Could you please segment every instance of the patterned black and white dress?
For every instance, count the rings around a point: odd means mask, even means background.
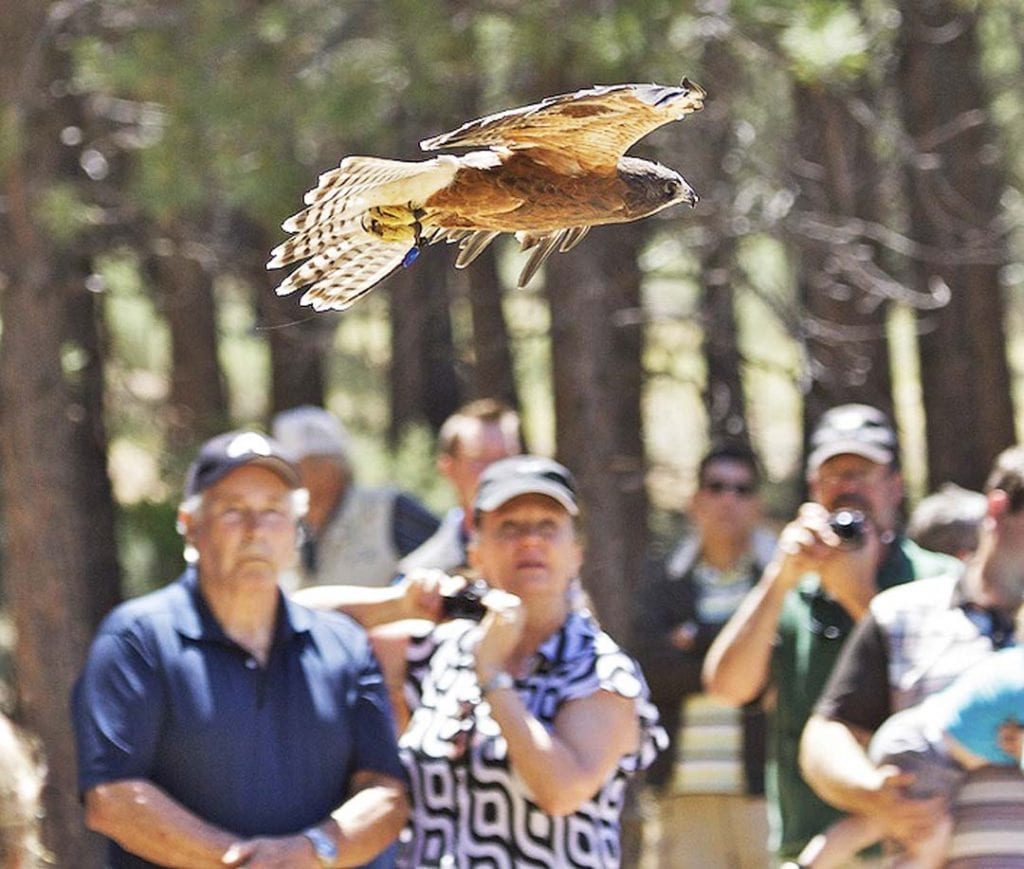
[[[413,716],[400,741],[400,751],[411,780],[413,807],[410,823],[402,837],[398,865],[407,869],[442,867],[485,869],[525,869],[529,867],[619,867],[621,858],[619,821],[628,777],[649,764],[665,741],[639,667],[585,612],[575,612],[540,646],[529,675],[516,683],[517,691],[531,713],[550,728],[562,704],[604,689],[636,701],[641,737],[639,751],[625,756],[597,793],[572,814],[558,818],[544,812],[532,801],[528,787],[509,765],[506,742],[476,681],[473,652],[479,627],[463,620],[444,624],[410,645],[407,689]]]

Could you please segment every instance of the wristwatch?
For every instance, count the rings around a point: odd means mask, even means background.
[[[312,826],[301,833],[311,844],[318,862],[325,869],[334,866],[338,856],[338,846],[334,840],[318,826]]]
[[[515,688],[515,679],[507,671],[498,671],[489,677],[480,687],[481,696],[484,696],[496,690]]]

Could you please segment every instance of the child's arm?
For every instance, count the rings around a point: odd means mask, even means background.
[[[1024,704],[1024,647],[1016,646],[995,652],[962,674],[935,698],[940,704],[936,724],[947,737],[952,737],[959,747],[968,751],[966,768],[974,769],[982,762],[997,765],[1019,765],[1021,756],[1019,734],[1008,734],[1013,744],[1004,746],[1004,734],[1011,723],[1020,719]],[[953,759],[961,760],[953,747]]]
[[[986,765],[990,765],[990,761],[970,750],[947,732],[943,732],[943,738],[945,746],[951,757],[966,770],[973,770]]]
[[[885,830],[876,820],[860,815],[847,815],[832,824],[825,832],[814,837],[804,848],[795,862],[783,864],[782,869],[791,869],[791,867],[813,867],[813,869],[832,869],[846,865],[856,856],[859,851],[872,845],[884,838]]]
[[[1009,755],[1017,760],[1022,769],[1024,769],[1024,736],[1024,726],[1015,720],[1010,719],[1001,725],[998,732],[998,740],[1000,748]]]

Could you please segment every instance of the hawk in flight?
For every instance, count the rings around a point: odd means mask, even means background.
[[[306,208],[285,221],[283,228],[294,235],[272,251],[268,269],[306,260],[276,287],[280,296],[308,286],[300,301],[318,311],[347,309],[400,266],[409,266],[423,246],[443,241],[459,245],[455,268],[466,268],[499,233],[512,233],[531,254],[517,282],[524,287],[552,251],[567,251],[579,242],[593,225],[630,222],[682,202],[694,205],[698,197],[680,174],[660,164],[623,155],[631,145],[658,127],[701,109],[706,93],[700,86],[684,78],[679,88],[642,83],[597,86],[484,117],[420,143],[422,150],[480,147],[460,156],[445,154],[418,163],[364,156],[346,156],[337,168],[320,176],[318,186],[305,195]]]

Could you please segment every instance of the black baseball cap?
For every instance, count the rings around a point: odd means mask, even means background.
[[[264,434],[253,431],[233,431],[216,436],[204,443],[187,472],[184,488],[184,497],[189,498],[202,492],[223,478],[234,469],[249,464],[257,464],[277,474],[292,488],[299,488],[301,484],[300,475],[289,454],[275,440]]]
[[[849,454],[861,456],[882,465],[898,465],[898,445],[896,433],[887,415],[874,407],[862,404],[845,404],[830,409],[822,415],[810,439],[810,451],[807,463],[807,474],[813,473],[826,461],[836,456]]]
[[[576,483],[570,471],[558,462],[544,457],[532,455],[519,455],[493,462],[483,472],[479,480],[474,503],[474,510],[478,512],[492,512],[514,498],[527,494],[540,494],[551,498],[559,503],[572,517],[579,514]]]

